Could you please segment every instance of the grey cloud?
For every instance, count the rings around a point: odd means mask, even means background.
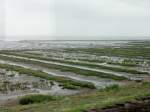
[[[150,19],[149,7],[144,7],[148,5],[149,1],[146,1],[142,2],[138,0],[130,0],[124,1],[126,0],[91,0],[81,0],[72,0],[68,2],[68,0],[56,0],[56,30],[56,34],[61,36],[62,35],[73,36],[71,35],[78,36],[89,36],[118,36],[116,35],[123,36],[145,36],[150,35],[150,32],[148,31],[150,22],[149,17]],[[97,39],[101,39],[101,37],[94,37]],[[137,3],[138,4],[133,4],[133,3]]]
[[[37,35],[37,36],[41,35],[45,36],[50,35],[53,29],[53,22],[52,24],[53,18],[50,17],[51,15],[49,10],[50,4],[49,0],[44,0],[42,3],[41,0],[7,0],[6,5],[6,33],[9,39],[10,37],[11,39],[11,40],[16,36],[23,36],[25,35],[30,36],[34,35],[33,36]],[[25,39],[29,39],[32,37],[28,37]]]
[[[125,36],[150,36],[150,31],[149,33],[150,25],[150,0],[7,0],[6,10],[7,8],[7,20],[6,18],[7,25],[6,32],[8,36],[14,36],[22,35],[23,37],[19,39],[28,39],[32,37],[24,37],[24,35],[44,35],[43,39],[110,39],[115,38],[113,39],[119,38],[114,36],[122,36],[128,38]],[[109,38],[102,37],[106,36]],[[33,39],[36,39],[34,36]]]
[[[2,0],[0,2],[0,40],[3,40],[4,39],[5,27],[5,15],[4,12],[5,14],[4,5],[4,1]]]

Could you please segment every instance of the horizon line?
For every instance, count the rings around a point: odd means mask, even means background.
[[[30,39],[32,40],[28,39],[26,40],[24,39],[22,40],[0,40],[1,41],[21,41],[19,42],[24,41],[142,41],[143,40],[143,41],[147,40],[150,41],[150,39],[93,39],[94,40],[90,39],[85,40],[87,39],[80,39],[82,40],[76,39],[59,39],[61,40],[57,39],[58,40],[52,39],[51,40],[47,39],[42,40],[40,39]]]

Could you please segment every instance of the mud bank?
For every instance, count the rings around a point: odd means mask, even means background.
[[[139,99],[135,102],[127,102],[123,104],[117,104],[114,106],[104,108],[100,109],[93,109],[85,111],[82,112],[150,112],[150,97],[146,97],[144,98]]]

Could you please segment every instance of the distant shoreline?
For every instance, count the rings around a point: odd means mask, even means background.
[[[5,41],[3,42],[7,41],[5,42],[11,42],[15,41],[19,42],[23,42],[36,41],[150,41],[150,39],[143,39],[131,40],[127,39],[129,40],[0,40],[1,41]]]

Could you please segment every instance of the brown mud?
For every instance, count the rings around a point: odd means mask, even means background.
[[[142,98],[136,100],[138,101],[133,102],[129,102],[117,104],[113,106],[108,107],[100,109],[94,109],[83,111],[84,112],[150,112],[150,97],[146,97]]]

